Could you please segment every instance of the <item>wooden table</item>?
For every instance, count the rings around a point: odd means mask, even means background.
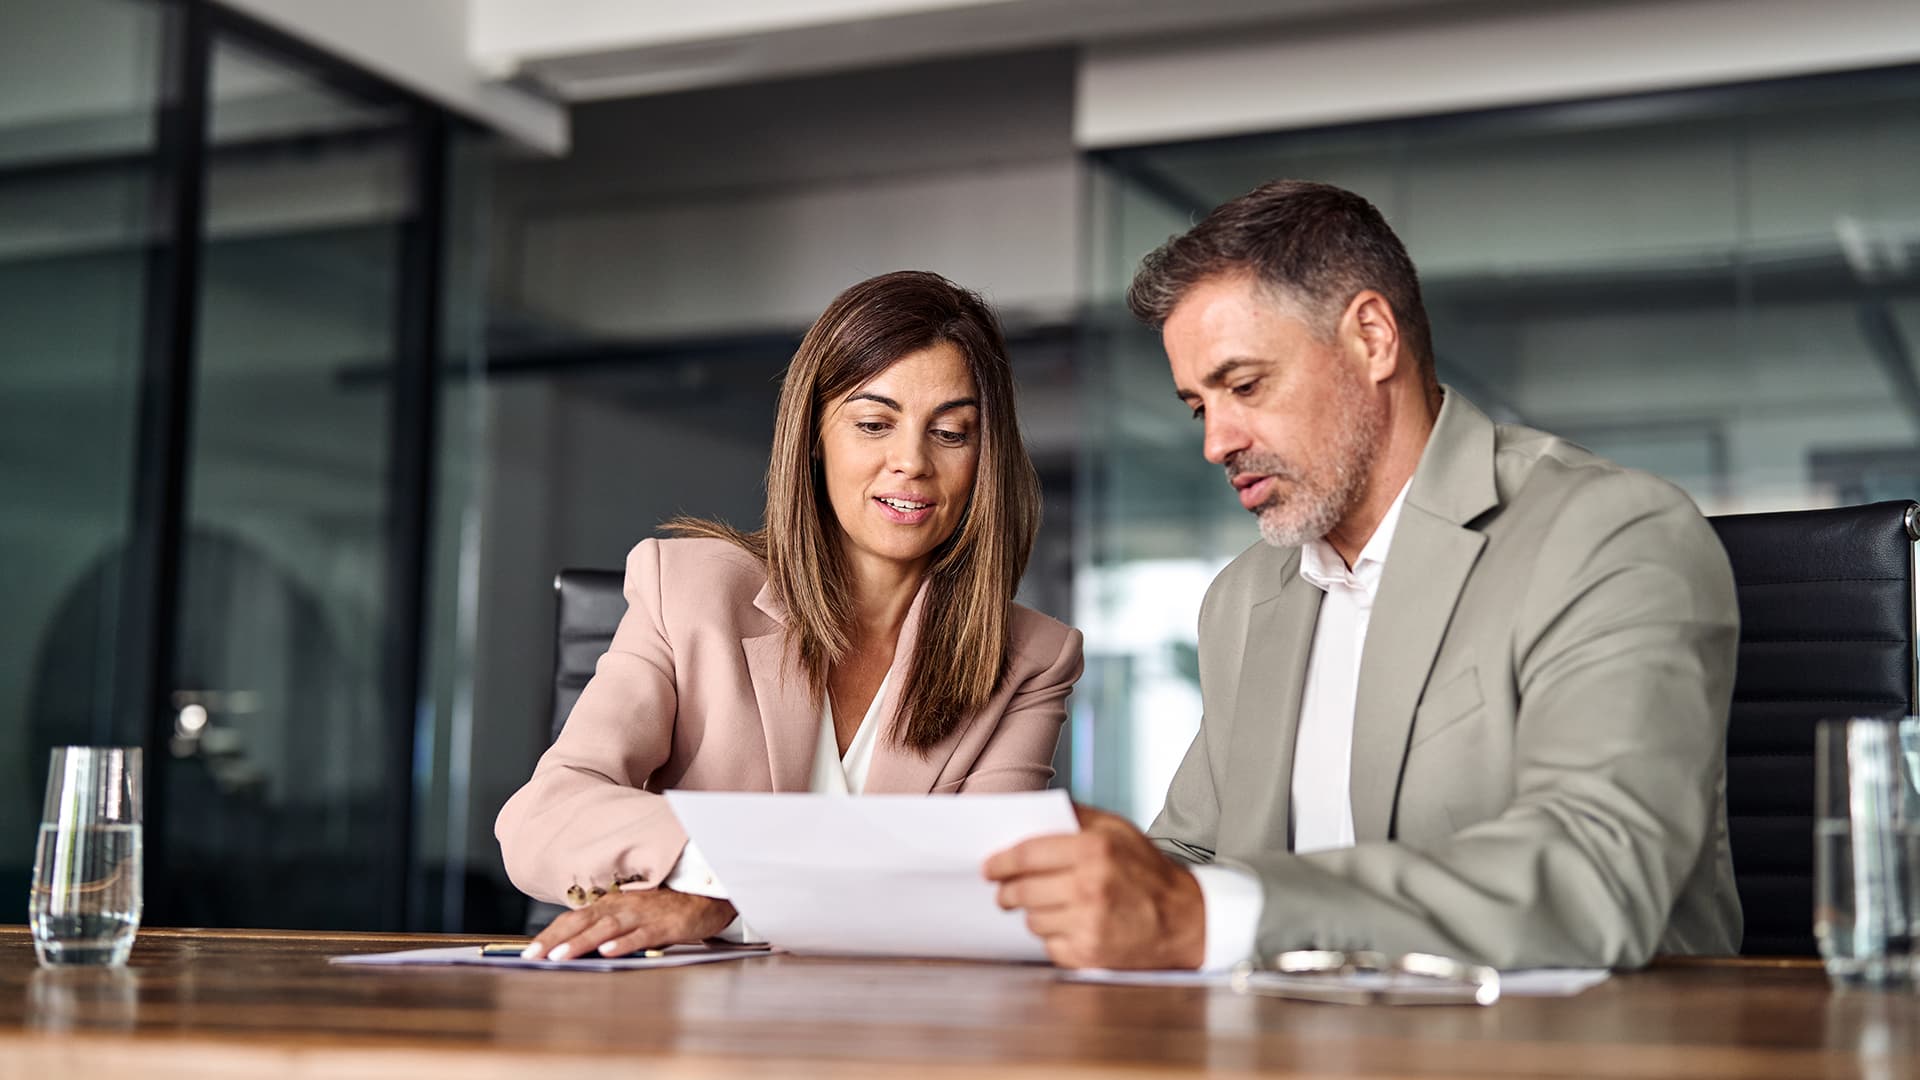
[[[143,930],[125,971],[39,970],[25,930],[0,927],[0,1077],[312,1077],[579,1080],[626,1076],[671,1077],[1153,1077],[1202,1072],[1231,1076],[1258,1072],[1371,1077],[1920,1077],[1920,995],[1831,991],[1818,967],[1804,962],[1681,962],[1618,977],[1575,998],[1506,1000],[1491,1008],[1316,1005],[1200,989],[1109,987],[1060,982],[1048,968],[938,962],[833,960],[772,956],[671,970],[613,973],[329,967],[328,955],[477,941],[380,935]]]

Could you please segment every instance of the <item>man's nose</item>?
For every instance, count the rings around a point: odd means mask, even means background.
[[[1249,442],[1244,426],[1227,416],[1216,416],[1212,411],[1206,415],[1203,453],[1207,461],[1217,465],[1224,465],[1230,456],[1247,448]]]

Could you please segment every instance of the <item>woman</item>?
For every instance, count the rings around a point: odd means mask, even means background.
[[[1038,527],[1038,484],[1015,422],[1011,374],[997,320],[979,297],[932,273],[898,272],[859,283],[836,298],[807,334],[786,373],[776,422],[764,529],[747,535],[717,523],[683,519],[668,526],[684,538],[642,541],[629,556],[625,584],[628,610],[557,740],[500,814],[495,828],[512,882],[534,897],[575,903],[528,948],[528,956],[621,955],[644,947],[717,935],[736,915],[659,792],[668,789],[937,793],[1026,790],[1045,787],[1069,689],[1083,668],[1080,632],[1012,602]]]

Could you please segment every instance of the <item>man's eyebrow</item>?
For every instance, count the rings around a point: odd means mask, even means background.
[[[1224,384],[1237,369],[1248,367],[1265,367],[1267,362],[1248,357],[1233,357],[1222,362],[1201,378],[1201,385],[1205,387],[1216,387]],[[1176,387],[1175,395],[1184,402],[1198,396],[1196,391],[1182,387]]]
[[[1223,385],[1235,370],[1245,367],[1266,367],[1266,362],[1249,357],[1233,357],[1222,362],[1206,374],[1201,381],[1203,386],[1212,387]]]

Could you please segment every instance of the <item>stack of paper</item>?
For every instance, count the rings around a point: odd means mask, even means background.
[[[739,946],[675,945],[658,951],[660,955],[635,955],[608,959],[594,955],[562,961],[524,959],[518,956],[483,955],[479,946],[461,946],[429,948],[382,953],[345,955],[329,958],[332,964],[356,966],[439,966],[448,965],[580,971],[614,971],[685,966],[768,955],[767,949]]]

